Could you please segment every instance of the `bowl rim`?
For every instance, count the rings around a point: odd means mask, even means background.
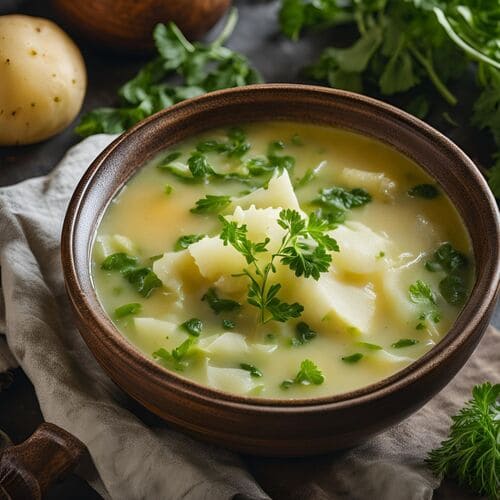
[[[80,180],[69,203],[64,221],[61,239],[61,254],[66,289],[73,307],[84,323],[90,324],[102,334],[92,340],[114,350],[114,354],[126,360],[132,370],[169,390],[177,389],[190,397],[210,405],[222,405],[245,411],[255,411],[273,413],[330,411],[360,405],[389,395],[410,386],[454,354],[472,336],[499,294],[500,268],[499,256],[500,238],[500,218],[495,199],[481,173],[472,161],[460,148],[444,135],[429,125],[399,108],[370,97],[346,91],[311,85],[280,83],[252,85],[221,90],[183,101],[148,117],[117,137],[95,158]],[[368,107],[417,130],[427,142],[437,142],[461,161],[480,188],[494,223],[490,237],[496,236],[496,258],[491,270],[491,278],[486,289],[478,287],[477,276],[471,293],[452,326],[443,338],[425,354],[403,369],[372,384],[347,392],[328,396],[294,399],[264,398],[237,395],[209,387],[176,374],[145,355],[118,330],[102,307],[93,287],[93,293],[100,309],[100,315],[90,306],[77,274],[74,256],[74,236],[78,228],[80,210],[86,194],[92,188],[96,174],[105,165],[107,160],[122,143],[130,141],[139,130],[150,127],[177,112],[189,108],[199,112],[208,105],[231,97],[248,95],[246,105],[255,93],[278,93],[283,92],[315,94],[331,98],[342,98],[354,104]],[[373,134],[372,138],[397,150],[398,148]],[[115,193],[145,164],[146,160],[119,186]],[[463,329],[459,331],[457,324],[467,314],[469,315]],[[107,199],[106,209],[98,213],[96,219],[99,223],[111,200]],[[419,165],[429,176],[434,177],[423,165]],[[343,127],[358,134],[367,135],[348,127]],[[90,255],[87,251],[88,266],[90,274]],[[456,207],[454,200],[449,196],[451,203]],[[95,236],[98,225],[92,231]]]

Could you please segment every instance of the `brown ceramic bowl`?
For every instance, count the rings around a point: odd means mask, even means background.
[[[407,417],[443,388],[464,364],[483,335],[495,306],[499,282],[499,217],[495,201],[480,173],[469,158],[455,145],[437,131],[403,111],[364,96],[341,91],[309,86],[279,84],[252,86],[216,92],[178,104],[149,118],[115,140],[92,164],[77,187],[68,209],[62,236],[62,256],[67,289],[80,331],[88,346],[103,368],[120,387],[150,410],[191,435],[233,449],[259,455],[294,456],[320,453],[354,445]],[[111,199],[145,162],[161,150],[207,129],[252,121],[281,119],[345,128],[374,138],[390,145],[414,160],[432,176],[455,204],[469,232],[473,245],[477,276],[469,299],[452,328],[442,341],[420,359],[396,374],[375,384],[346,394],[305,400],[273,400],[236,396],[202,386],[166,370],[134,348],[118,331],[102,309],[93,287],[90,271],[90,252],[96,228]]]

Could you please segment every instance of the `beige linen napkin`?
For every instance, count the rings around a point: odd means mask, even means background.
[[[45,419],[61,426],[81,439],[88,447],[100,479],[85,474],[102,495],[118,499],[255,499],[268,498],[236,455],[195,441],[164,426],[148,427],[127,408],[135,406],[103,373],[81,339],[72,321],[64,288],[59,253],[61,226],[69,198],[84,170],[113,137],[101,135],[89,138],[72,149],[49,176],[30,180],[14,186],[0,189],[0,258],[3,298],[0,309],[0,329],[5,320],[5,332],[11,352],[33,383]],[[421,463],[427,452],[445,437],[450,423],[449,416],[467,399],[474,384],[485,380],[498,381],[500,360],[499,334],[491,328],[479,348],[466,366],[446,389],[412,417],[354,450],[321,457],[295,460],[245,459],[247,465],[268,493],[278,499],[356,499],[411,500],[430,499],[438,482]],[[2,350],[0,337],[0,361],[6,359],[0,370],[14,364],[11,356]]]

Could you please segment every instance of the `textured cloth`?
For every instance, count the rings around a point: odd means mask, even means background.
[[[422,464],[426,453],[444,438],[450,425],[449,417],[469,397],[472,385],[485,380],[498,381],[500,360],[499,333],[490,329],[472,358],[451,384],[421,410],[402,423],[355,449],[322,457],[296,460],[242,459],[231,453],[195,441],[169,428],[141,411],[153,425],[148,426],[130,411],[136,406],[113,384],[100,368],[83,342],[72,321],[64,288],[60,260],[60,236],[63,218],[71,193],[88,165],[113,137],[101,135],[89,138],[70,150],[57,168],[47,177],[34,179],[0,190],[0,261],[2,276],[3,301],[0,305],[0,326],[4,326],[10,351],[34,385],[44,417],[75,435],[87,445],[98,476],[90,465],[80,471],[102,495],[117,499],[238,499],[268,498],[249,473],[248,468],[272,498],[295,499],[430,499],[439,483]],[[0,337],[0,371],[13,364],[13,358],[3,350]]]

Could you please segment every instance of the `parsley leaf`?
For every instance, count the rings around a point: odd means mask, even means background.
[[[411,346],[415,345],[419,343],[419,340],[407,338],[403,339],[401,339],[391,345],[392,348],[402,348]]]
[[[201,333],[203,328],[203,324],[202,321],[197,318],[191,318],[180,325],[180,327],[186,331],[186,332],[195,337],[198,337]]]
[[[145,65],[134,78],[123,85],[118,92],[121,100],[119,108],[98,108],[83,116],[75,131],[80,135],[86,136],[98,133],[120,133],[150,115],[183,100],[219,89],[246,85],[261,82],[261,77],[244,56],[227,48],[223,44],[233,31],[237,21],[237,11],[233,9],[227,19],[226,24],[218,38],[209,44],[190,43],[174,23],[159,24],[155,27],[153,35],[158,53],[155,59]],[[170,76],[177,78],[177,83],[165,83]]]
[[[199,241],[205,237],[205,235],[199,234],[192,234],[188,235],[184,235],[180,237],[179,237],[174,246],[174,251],[178,252],[179,251],[183,250],[189,247],[189,245],[190,245]]]
[[[408,191],[408,195],[412,197],[418,197],[426,199],[433,199],[439,196],[439,191],[434,184],[420,184],[413,187]]]
[[[245,363],[242,363],[238,366],[242,369],[250,372],[251,377],[259,378],[263,376],[262,372],[256,367],[254,365]]]
[[[188,160],[188,167],[194,179],[202,179],[214,174],[214,171],[210,165],[205,155],[199,152],[195,152],[191,154]]]
[[[308,324],[304,322],[300,322],[296,325],[295,332],[295,336],[292,340],[292,346],[299,346],[309,342],[317,336],[316,332],[310,328]]]
[[[320,195],[313,203],[326,207],[333,207],[346,210],[363,206],[372,200],[371,195],[362,188],[355,188],[350,191],[340,187],[333,187],[320,190]]]
[[[128,316],[138,314],[141,310],[142,307],[140,303],[130,303],[121,306],[115,309],[114,313],[115,317],[119,319]]]
[[[473,387],[472,397],[452,420],[449,436],[440,446],[429,453],[426,463],[437,477],[441,477],[445,475],[457,479],[460,484],[469,487],[479,495],[485,495],[493,499],[498,496],[499,486],[498,466],[499,462],[499,446],[498,437],[500,433],[500,384],[493,385],[488,382]]]
[[[162,361],[165,365],[179,371],[183,371],[187,365],[186,358],[192,353],[192,348],[197,342],[197,338],[193,337],[189,337],[169,353],[165,348],[161,348],[151,354],[152,356],[157,359]]]
[[[232,321],[227,319],[224,319],[222,322],[222,327],[226,330],[233,330],[236,326],[235,322]]]
[[[220,154],[224,154],[229,157],[234,157],[241,158],[250,148],[250,144],[247,142],[245,133],[241,128],[233,127],[227,131],[227,141],[224,142],[210,139],[202,141],[197,144],[196,149],[201,152],[215,152]]]
[[[206,301],[215,314],[223,312],[233,311],[240,308],[242,306],[237,302],[230,299],[225,299],[218,297],[215,288],[209,288],[207,292],[202,296],[202,301]]]
[[[351,355],[340,358],[343,359],[341,360],[347,363],[352,364],[356,363],[361,360],[364,356],[363,354],[358,352]]]
[[[219,212],[228,206],[231,202],[231,197],[227,195],[211,195],[207,194],[204,198],[198,200],[195,207],[191,208],[191,212],[196,214],[215,213]]]
[[[300,369],[294,378],[295,379],[288,379],[282,382],[280,386],[284,389],[287,389],[294,384],[299,385],[320,385],[324,382],[325,378],[321,371],[316,365],[315,363],[308,359],[306,359],[300,364]]]
[[[434,272],[439,270],[443,270],[449,273],[464,269],[468,266],[468,260],[466,256],[457,250],[449,243],[444,243],[435,251],[431,259],[426,262],[425,266],[428,271]]]
[[[121,273],[142,297],[149,297],[154,289],[162,286],[162,282],[150,268],[146,267],[138,267],[137,258],[128,255],[124,253],[115,253],[107,257],[101,264],[101,269],[109,271],[117,271]]]
[[[414,284],[410,285],[409,290],[409,297],[412,302],[418,304],[432,305],[436,305],[436,299],[435,295],[429,286],[429,285],[418,279]]]

